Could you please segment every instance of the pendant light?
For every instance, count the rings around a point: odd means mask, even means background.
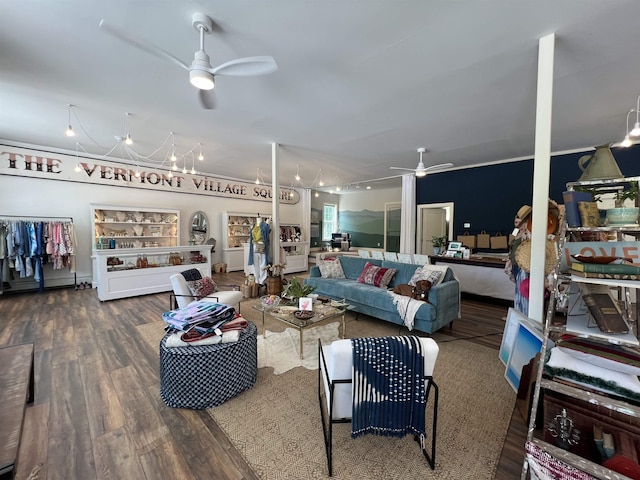
[[[68,104],[68,126],[65,132],[65,136],[71,137],[75,136],[75,133],[72,127],[70,118],[71,116],[71,110],[73,106],[74,105]]]

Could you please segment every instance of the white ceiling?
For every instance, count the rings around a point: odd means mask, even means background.
[[[77,142],[90,154],[103,155],[115,144],[114,136],[124,134],[125,112],[131,112],[128,122],[136,153],[149,156],[174,131],[176,152],[180,155],[201,142],[206,159],[195,166],[200,172],[254,181],[259,167],[268,182],[271,176],[271,141],[280,143],[281,184],[289,185],[299,163],[303,183],[310,184],[320,167],[326,184],[347,184],[395,175],[389,166],[416,167],[418,147],[426,147],[425,165],[451,162],[457,167],[533,155],[538,38],[555,31],[556,39],[552,151],[566,151],[622,140],[627,115],[640,93],[639,31],[640,0],[395,0],[253,0],[152,1],[132,0],[0,0],[0,139],[74,151]],[[206,49],[215,65],[243,56],[272,55],[280,69],[267,77],[216,77],[216,110],[201,109],[187,72],[170,63],[118,41],[97,28],[100,20],[160,47],[190,64],[199,40],[190,23],[193,12],[202,12],[214,18],[217,30],[206,38]],[[77,118],[71,118],[78,135],[71,140],[62,134],[67,124],[67,104],[74,104]],[[170,142],[153,157],[160,162],[170,149]],[[120,157],[119,148],[110,155]]]

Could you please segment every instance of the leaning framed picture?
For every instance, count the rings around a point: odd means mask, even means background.
[[[512,349],[519,323],[522,318],[527,318],[519,311],[512,307],[509,307],[507,315],[499,352],[499,358],[506,367]]]
[[[526,316],[516,308],[510,307],[507,314],[499,352],[499,358],[504,365],[507,366],[508,361],[518,329],[519,324],[523,323],[529,326],[531,328],[542,332],[542,326]]]
[[[505,378],[517,394],[523,366],[527,364],[537,353],[541,351],[543,343],[543,337],[542,332],[531,326],[524,323],[519,323],[516,331],[508,361],[506,367]]]

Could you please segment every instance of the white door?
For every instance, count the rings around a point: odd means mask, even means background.
[[[432,240],[432,236],[446,236],[450,241],[452,238],[453,214],[453,203],[448,203],[444,204],[418,205],[419,210],[417,230],[418,234],[417,249],[417,253],[430,255],[434,254]]]

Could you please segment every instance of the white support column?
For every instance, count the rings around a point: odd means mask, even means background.
[[[402,176],[402,195],[401,218],[400,245],[400,253],[407,253],[411,254],[416,253],[416,178],[414,174],[406,174]]]
[[[278,155],[279,151],[279,145],[273,141],[272,146],[272,220],[271,229],[272,227],[271,239],[273,251],[272,264],[282,264],[284,259],[281,258],[280,243],[280,231],[279,208],[280,190],[279,183],[279,159]]]
[[[532,209],[533,213],[530,284],[529,309],[528,316],[542,323],[544,319],[544,312],[545,250],[548,215],[552,115],[555,34],[550,34],[539,39],[536,118],[533,191]]]

